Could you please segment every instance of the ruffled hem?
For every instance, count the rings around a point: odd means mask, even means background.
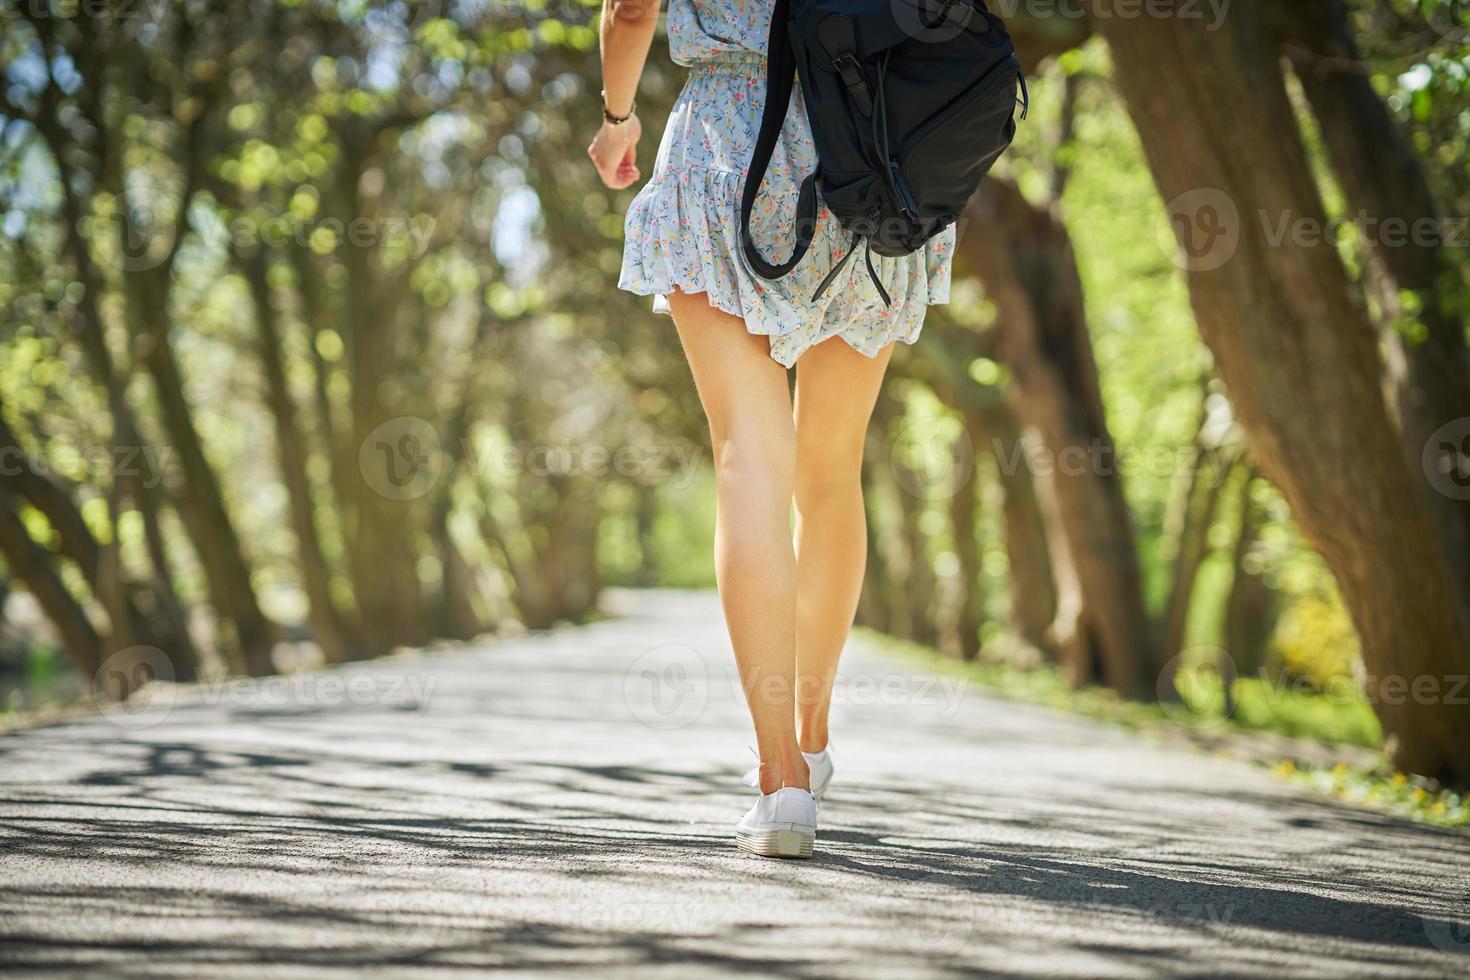
[[[666,296],[671,292],[707,293],[711,306],[743,319],[749,333],[770,337],[772,358],[790,368],[808,347],[839,334],[856,350],[872,358],[895,339],[909,344],[917,340],[928,304],[949,302],[948,245],[935,254],[933,241],[924,252],[901,258],[875,258],[875,264],[895,303],[885,308],[870,280],[861,256],[854,256],[817,303],[804,299],[830,267],[822,259],[841,260],[847,239],[824,208],[820,213],[816,241],[798,269],[781,280],[767,283],[747,271],[739,245],[739,203],[745,178],[742,174],[704,168],[656,175],[635,197],[624,223],[626,240],[619,288],[640,295],[655,295],[654,313],[669,313]],[[832,304],[845,293],[856,293],[857,306]],[[767,241],[762,224],[758,215],[752,225],[757,241]],[[789,243],[775,253],[766,247],[768,257],[789,255]],[[784,206],[763,196],[768,208]],[[820,265],[819,272],[803,271]]]

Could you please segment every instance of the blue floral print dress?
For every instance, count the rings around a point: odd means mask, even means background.
[[[954,226],[930,241],[924,250],[902,257],[873,256],[875,267],[893,301],[886,307],[859,256],[848,262],[818,302],[810,299],[823,278],[845,254],[850,238],[824,206],[819,208],[817,229],[809,252],[789,275],[767,282],[746,269],[739,247],[740,205],[743,187],[764,104],[766,39],[774,0],[668,0],[667,28],[672,59],[691,71],[668,120],[650,180],[636,196],[625,219],[625,246],[619,287],[639,295],[654,295],[654,312],[668,313],[668,292],[707,293],[712,306],[742,318],[751,333],[769,336],[771,357],[790,368],[808,347],[838,334],[855,349],[871,358],[896,339],[910,344],[918,338],[928,304],[948,302],[954,242]],[[805,107],[798,85],[751,220],[753,238],[769,262],[791,255],[800,182],[817,164]]]

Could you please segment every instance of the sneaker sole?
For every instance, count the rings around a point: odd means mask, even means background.
[[[807,859],[811,857],[815,836],[797,831],[774,830],[770,831],[749,831],[737,830],[736,837],[737,844],[741,849],[760,856],[771,857]]]

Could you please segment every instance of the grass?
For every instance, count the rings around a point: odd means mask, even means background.
[[[8,648],[0,658],[0,715],[37,706],[50,706],[76,698],[79,684],[65,652],[47,644],[34,643],[21,647]]]
[[[1192,732],[1227,736],[1233,733],[1266,732],[1325,745],[1380,749],[1381,731],[1371,707],[1358,691],[1341,689],[1323,693],[1304,686],[1278,684],[1263,678],[1242,677],[1234,680],[1235,709],[1228,718],[1224,714],[1225,699],[1219,676],[1207,668],[1181,673],[1177,685],[1181,698],[1179,705],[1128,701],[1107,688],[1095,686],[1072,687],[1058,669],[1050,663],[1027,669],[996,661],[960,662],[929,647],[861,629],[862,636],[881,648],[934,669],[960,675],[1004,698],[1066,711],[1145,733]],[[1324,765],[1279,755],[1261,762],[1276,776],[1325,795],[1420,822],[1446,827],[1470,827],[1470,794],[1441,787],[1432,780],[1392,770],[1380,756],[1373,766],[1342,762]]]
[[[1170,719],[1188,727],[1227,727],[1237,730],[1262,731],[1300,739],[1313,740],[1327,746],[1348,745],[1376,750],[1381,744],[1381,729],[1376,716],[1356,685],[1338,685],[1325,692],[1306,682],[1279,681],[1266,676],[1235,678],[1232,689],[1236,705],[1226,719],[1224,688],[1218,673],[1204,665],[1178,674],[1175,684],[1184,703],[1185,716],[1171,709],[1165,711]]]

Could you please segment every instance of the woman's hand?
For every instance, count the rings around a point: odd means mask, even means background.
[[[640,172],[635,162],[636,145],[641,133],[641,124],[636,115],[630,115],[624,122],[617,124],[604,122],[588,148],[588,152],[604,184],[611,189],[624,189],[639,179]]]
[[[619,114],[610,118],[621,118],[622,107],[628,106],[628,115],[621,123],[604,122],[588,149],[601,179],[608,188],[620,190],[639,180],[640,174],[635,162],[636,144],[641,134],[641,123],[633,113],[637,87],[658,22],[660,6],[659,0],[604,0],[599,27],[603,77],[603,113],[607,116],[610,102]]]

